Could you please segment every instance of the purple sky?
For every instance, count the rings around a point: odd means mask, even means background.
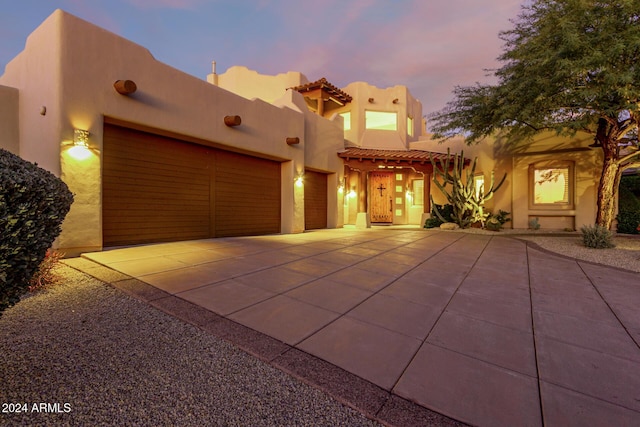
[[[399,84],[407,86],[412,94],[424,104],[424,115],[440,109],[450,100],[453,86],[489,82],[484,69],[497,67],[495,59],[502,51],[502,42],[498,37],[499,31],[512,28],[510,20],[517,17],[523,0],[218,0],[15,0],[4,6],[0,18],[0,74],[8,61],[21,51],[28,35],[57,7],[144,46],[159,60],[203,80],[211,70],[211,61],[216,60],[219,74],[234,65],[242,65],[266,75],[299,70],[312,81],[324,77],[340,88],[354,81],[365,81],[382,88]]]

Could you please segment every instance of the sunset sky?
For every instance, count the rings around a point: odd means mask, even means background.
[[[242,65],[266,75],[299,70],[312,81],[325,77],[339,88],[355,81],[364,81],[382,88],[399,84],[407,86],[412,94],[422,102],[425,115],[440,109],[450,100],[453,87],[491,81],[484,70],[497,67],[496,57],[502,52],[502,43],[497,34],[512,27],[510,20],[517,17],[523,0],[200,0],[28,0],[12,1],[4,0],[0,20],[0,75],[8,62],[22,50],[27,37],[46,17],[59,8],[148,48],[156,59],[203,80],[211,70],[211,61],[216,61],[218,74],[235,65]]]

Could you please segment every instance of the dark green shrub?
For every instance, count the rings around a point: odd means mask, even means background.
[[[450,204],[439,205],[432,202],[431,214],[431,218],[428,218],[425,222],[424,228],[436,228],[446,221],[443,221],[440,217],[452,221],[453,210],[453,206]]]
[[[640,175],[625,175],[621,177],[620,185],[620,189],[624,188],[630,190],[636,197],[640,197]]]
[[[617,227],[617,232],[625,234],[638,234],[639,232],[638,228],[640,225],[640,201],[628,187],[624,187],[621,185],[619,189],[619,212],[616,218],[618,222]]]
[[[620,211],[616,218],[618,222],[617,225],[617,232],[624,234],[640,234],[640,211]]]
[[[28,288],[32,277],[37,271],[47,251],[61,231],[60,227],[73,201],[73,197],[66,184],[49,172],[5,150],[0,150],[0,312],[15,304]]]
[[[611,232],[606,228],[598,225],[590,226],[585,226],[581,227],[583,243],[586,247],[601,249],[602,248],[611,248],[616,246],[613,243],[613,236]]]

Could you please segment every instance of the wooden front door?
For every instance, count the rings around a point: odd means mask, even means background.
[[[371,222],[380,223],[393,223],[393,173],[389,172],[372,172],[369,174],[370,188],[369,186],[370,214]]]

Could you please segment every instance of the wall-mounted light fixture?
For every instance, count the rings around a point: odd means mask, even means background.
[[[295,183],[296,187],[300,187],[299,188],[303,186],[303,175],[298,175],[295,180]]]
[[[296,145],[300,143],[300,141],[299,137],[287,137],[286,139],[286,143],[289,145]]]
[[[135,93],[137,89],[137,86],[134,81],[130,80],[118,80],[114,83],[114,87],[116,91],[120,94],[125,95],[129,95]]]
[[[240,125],[241,123],[241,117],[237,115],[232,115],[234,116],[225,116],[224,119],[224,124],[229,127],[235,127]]]
[[[73,145],[69,150],[69,154],[73,157],[78,160],[83,160],[87,158],[91,155],[91,151],[89,149],[89,137],[90,133],[88,131],[80,129],[74,129],[74,134]]]

